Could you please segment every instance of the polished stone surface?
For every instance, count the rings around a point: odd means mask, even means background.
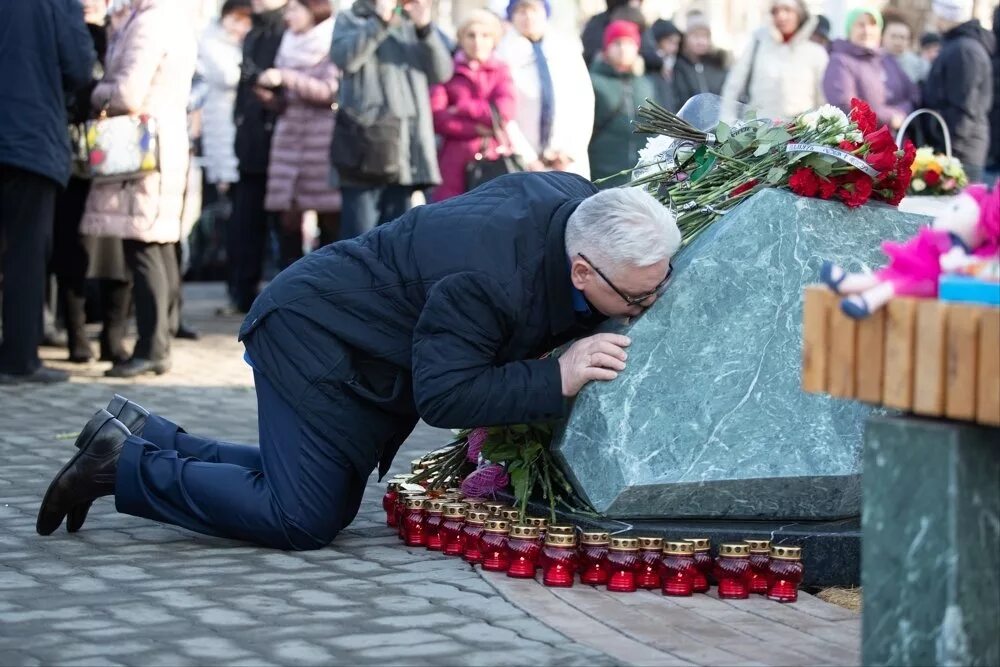
[[[579,491],[600,512],[614,518],[687,518],[826,519],[855,516],[860,512],[860,457],[863,420],[871,410],[858,404],[800,391],[802,287],[817,281],[821,260],[828,258],[855,269],[882,264],[881,240],[909,238],[926,217],[903,214],[881,204],[851,210],[839,203],[801,198],[784,191],[768,190],[758,194],[720,220],[679,255],[675,263],[675,278],[664,296],[627,331],[633,339],[628,368],[614,383],[593,383],[582,392],[554,449]]]
[[[950,422],[898,417],[872,419],[866,431],[864,455],[863,568],[864,605],[863,626],[863,665],[1000,665],[1000,430]]]

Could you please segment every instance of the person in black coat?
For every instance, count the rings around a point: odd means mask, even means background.
[[[988,183],[1000,178],[1000,47],[993,52],[993,102],[990,114],[990,151],[988,161],[990,176]],[[993,34],[995,38],[1000,34],[1000,4],[995,9],[993,17]]]
[[[603,38],[605,30],[615,20],[629,20],[638,26],[642,35],[641,53],[647,70],[658,70],[661,65],[661,59],[657,52],[657,46],[654,40],[652,32],[645,26],[645,21],[640,10],[641,0],[607,0],[607,9],[589,19],[585,25],[581,37],[583,48],[583,55],[588,68],[603,50]]]
[[[938,26],[942,34],[941,50],[923,85],[924,105],[939,112],[944,118],[950,131],[954,156],[961,160],[970,181],[980,182],[986,164],[990,138],[989,116],[993,100],[993,73],[992,58],[995,48],[994,37],[981,26],[978,20],[972,18],[972,2],[933,2],[932,6]],[[925,126],[937,151],[944,152],[943,134],[934,122]]]
[[[354,518],[367,477],[375,466],[384,475],[398,449],[420,419],[434,426],[456,428],[553,420],[567,415],[567,403],[588,381],[613,379],[625,366],[627,337],[601,333],[576,340],[559,358],[538,359],[542,353],[583,334],[605,318],[637,316],[667,287],[680,235],[671,213],[641,188],[600,191],[584,178],[562,171],[504,175],[465,195],[416,209],[361,236],[326,246],[291,265],[263,290],[240,330],[258,394],[260,449],[193,437],[168,421],[120,401],[99,412],[81,432],[83,455],[56,476],[39,511],[38,532],[50,534],[70,512],[74,530],[81,523],[74,508],[113,492],[118,511],[281,549],[314,549],[326,545]],[[114,414],[136,424],[132,437]]]
[[[678,106],[682,107],[687,100],[696,95],[704,93],[713,93],[720,96],[728,71],[728,54],[713,47],[710,24],[702,13],[692,13],[688,15],[686,31],[682,39],[680,50],[674,70],[673,83]]]
[[[51,382],[67,380],[67,373],[42,366],[36,350],[42,339],[42,317],[45,283],[56,195],[67,184],[70,174],[70,149],[65,96],[89,84],[96,54],[78,0],[34,0],[30,2],[5,2],[0,5],[0,90],[4,91],[0,106],[0,273],[4,278],[2,321],[3,340],[0,344],[0,383]]]

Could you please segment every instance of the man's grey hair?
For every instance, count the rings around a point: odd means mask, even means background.
[[[672,257],[680,247],[681,237],[674,215],[644,189],[636,187],[621,187],[602,191],[584,200],[568,219],[565,235],[566,252],[571,260],[582,253],[599,265],[602,270],[615,273],[628,266],[645,267]]]

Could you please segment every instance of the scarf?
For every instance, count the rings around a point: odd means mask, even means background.
[[[330,54],[334,23],[334,18],[330,17],[303,33],[296,34],[287,29],[283,34],[275,60],[275,68],[304,69],[317,65]]]

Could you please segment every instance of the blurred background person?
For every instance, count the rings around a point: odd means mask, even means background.
[[[928,74],[931,66],[938,56],[941,49],[941,36],[935,32],[925,32],[921,37],[919,43],[920,50],[918,55],[926,62],[926,69]]]
[[[756,110],[759,118],[788,119],[826,103],[822,87],[823,76],[829,59],[826,50],[811,39],[818,21],[810,15],[803,0],[773,0],[770,7],[771,22],[755,32],[746,50],[731,70],[723,89],[723,118],[732,118],[735,102],[745,100]]]
[[[824,48],[828,53],[830,49],[832,41],[830,36],[831,32],[831,25],[829,19],[823,15],[817,15],[817,24],[810,39]]]
[[[919,101],[919,89],[903,71],[894,57],[881,52],[880,47],[883,24],[880,11],[872,8],[859,8],[849,11],[846,18],[847,40],[839,39],[832,43],[831,56],[823,81],[823,86],[827,101],[849,113],[852,98],[859,98],[868,102],[881,123],[888,124],[893,131],[897,130]]]
[[[440,201],[462,194],[467,190],[466,169],[478,153],[488,160],[498,159],[498,147],[511,148],[506,136],[494,136],[494,113],[502,131],[515,115],[516,101],[513,82],[508,67],[496,57],[495,51],[502,33],[502,26],[498,17],[486,10],[476,10],[468,14],[457,30],[459,48],[454,60],[454,75],[447,83],[434,85],[430,90],[435,132],[442,138],[438,153],[442,184],[433,192],[433,201]]]
[[[349,10],[339,15],[335,26],[331,52],[332,61],[342,72],[339,106],[330,156],[342,191],[341,238],[351,238],[398,217],[410,209],[413,191],[432,188],[441,182],[430,102],[429,85],[447,82],[453,75],[452,55],[432,22],[431,0],[408,0],[400,5],[394,0],[356,0]]]
[[[639,28],[642,39],[640,54],[646,62],[646,67],[651,70],[659,65],[660,59],[656,52],[657,48],[651,32],[648,28],[641,10],[643,0],[606,0],[606,10],[591,17],[585,24],[581,37],[584,61],[589,68],[597,56],[603,52],[603,37],[606,29],[610,23],[616,20],[627,20],[633,22]]]
[[[710,24],[704,14],[696,11],[688,14],[685,32],[683,36],[674,74],[674,86],[678,103],[681,106],[693,96],[704,93],[721,94],[728,71],[728,53],[713,47]]]
[[[887,8],[883,13],[883,29],[881,41],[881,45],[885,53],[893,57],[902,70],[913,83],[918,84],[925,78],[929,67],[927,63],[921,59],[913,49],[913,37],[910,24],[904,16],[898,12]]]
[[[269,236],[271,217],[264,209],[270,144],[280,102],[273,92],[259,87],[257,83],[262,72],[272,67],[285,29],[283,9],[288,0],[252,0],[252,26],[243,43],[240,77],[234,105],[235,151],[239,166],[238,182],[232,195],[233,208],[226,234],[229,306],[219,310],[219,314],[230,315],[247,312],[258,294]]]
[[[617,20],[610,23],[605,31],[603,52],[593,61],[590,71],[595,96],[594,129],[589,148],[591,175],[594,180],[610,177],[635,166],[638,159],[638,150],[645,145],[647,136],[632,133],[632,121],[636,119],[636,109],[645,99],[654,97],[653,82],[644,74],[644,63],[640,55],[641,39],[639,28],[631,21]],[[601,187],[610,187],[626,183],[630,178],[626,175],[604,183]]]
[[[960,158],[971,183],[981,181],[988,154],[990,137],[989,116],[993,100],[993,81],[992,60],[995,49],[994,37],[973,18],[973,0],[933,0],[932,7],[936,25],[942,36],[941,51],[933,64],[923,87],[924,105],[941,113],[950,131],[954,157]],[[928,122],[923,125],[938,152],[944,152],[943,134],[936,123]]]
[[[510,67],[517,95],[516,126],[520,131],[512,134],[516,152],[524,159],[529,170],[549,169],[574,172],[589,179],[590,173],[588,148],[593,126],[593,91],[589,75],[578,45],[548,30],[551,10],[548,0],[511,0],[506,11],[512,24],[500,44],[496,55]]]
[[[183,205],[188,178],[189,152],[187,108],[197,55],[196,39],[187,22],[189,15],[184,6],[172,0],[124,0],[116,6],[118,27],[114,27],[107,53],[104,76],[90,97],[94,108],[106,110],[109,116],[145,113],[157,121],[159,170],[134,179],[94,182],[88,197],[81,231],[96,236],[114,236],[124,239],[125,261],[132,274],[138,337],[130,361],[114,366],[105,374],[112,377],[133,377],[148,373],[163,374],[170,370],[171,304],[176,304],[180,286],[176,246],[181,236]]]
[[[303,211],[314,211],[317,215],[320,245],[325,245],[338,239],[341,195],[330,183],[329,149],[334,129],[334,116],[331,109],[339,87],[339,74],[329,57],[334,22],[330,0],[290,0],[285,9],[286,29],[275,60],[275,67],[264,71],[258,79],[258,85],[280,92],[284,100],[274,131],[268,168],[265,209],[279,213],[280,268],[284,269],[303,255]]]
[[[664,19],[658,19],[652,24],[651,31],[655,44],[658,61],[655,68],[650,68],[648,74],[653,79],[656,99],[659,104],[669,110],[676,112],[680,106],[674,84],[674,75],[682,38],[682,33],[672,21]]]
[[[85,25],[82,10],[78,0],[37,0],[33,2],[6,2],[0,5],[0,22],[4,35],[0,42],[0,87],[5,93],[0,105],[0,219],[0,273],[3,277],[2,336],[0,343],[0,384],[58,382],[68,380],[68,373],[43,366],[37,354],[43,335],[43,306],[57,195],[70,179],[70,147],[67,126],[66,98],[91,83],[95,56],[93,41]]]
[[[990,117],[990,150],[987,165],[987,172],[984,177],[984,183],[995,185],[1000,175],[1000,47],[993,51],[993,99]],[[995,40],[1000,34],[1000,3],[994,10],[992,30]]]

